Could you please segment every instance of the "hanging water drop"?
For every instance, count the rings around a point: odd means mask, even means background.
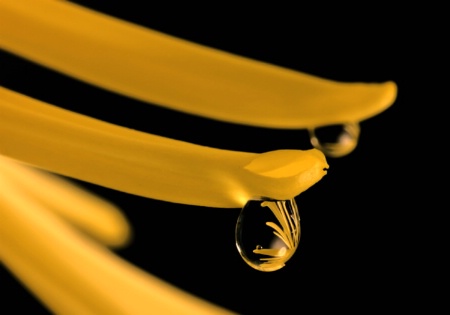
[[[300,218],[297,206],[294,199],[288,200],[251,200],[246,203],[241,212],[236,225],[236,245],[241,256],[246,263],[255,269],[262,271],[274,271],[280,269],[285,266],[286,261],[290,259],[297,249],[300,238]]]
[[[355,149],[357,145],[360,133],[360,127],[358,123],[347,123],[340,125],[332,125],[314,128],[315,129],[308,129],[311,143],[315,148],[320,150],[329,157],[341,157],[347,155]]]

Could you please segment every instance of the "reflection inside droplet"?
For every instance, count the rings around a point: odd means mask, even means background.
[[[355,149],[357,145],[360,133],[360,128],[358,123],[348,123],[340,125],[332,125],[319,127],[312,129],[308,129],[310,137],[311,144],[328,156],[333,157],[341,157],[347,155]]]
[[[295,200],[250,200],[243,208],[238,219],[236,229],[236,245],[241,256],[247,264],[256,269],[262,271],[274,271],[284,267],[286,261],[290,259],[297,249],[300,238],[300,219],[298,209]]]

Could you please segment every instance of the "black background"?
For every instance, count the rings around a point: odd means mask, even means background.
[[[241,314],[292,313],[326,310],[363,313],[376,310],[401,310],[420,307],[424,301],[411,295],[423,290],[418,284],[417,271],[412,267],[420,240],[420,227],[414,225],[415,213],[411,208],[411,199],[416,199],[415,179],[411,174],[411,152],[427,146],[417,128],[421,105],[416,85],[419,79],[416,70],[422,64],[411,56],[422,37],[410,19],[403,19],[403,14],[391,8],[300,8],[277,4],[250,8],[232,7],[225,3],[216,2],[197,8],[168,3],[168,8],[131,5],[90,4],[93,8],[167,33],[245,56],[334,80],[371,82],[396,81],[400,90],[394,106],[379,115],[361,123],[362,131],[358,148],[348,156],[337,159],[329,158],[330,171],[320,182],[296,198],[302,221],[302,236],[298,251],[282,270],[271,273],[262,273],[248,267],[239,256],[234,243],[234,229],[240,209],[213,209],[175,204],[133,196],[86,183],[79,183],[114,202],[122,208],[134,227],[135,237],[131,246],[116,252],[137,266],[187,291]],[[227,149],[254,152],[263,152],[279,149],[311,149],[306,130],[279,130],[249,127],[208,120],[149,105],[96,88],[48,70],[1,51],[1,85],[66,108],[121,125],[156,134],[205,145]],[[46,310],[3,268],[0,273],[3,306],[15,309],[14,314],[31,307],[34,314],[46,314]],[[171,226],[170,235],[162,228],[162,224]]]

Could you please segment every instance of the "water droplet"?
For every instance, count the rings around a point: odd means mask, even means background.
[[[241,212],[236,225],[236,244],[239,252],[244,261],[249,265],[254,268],[261,271],[274,271],[280,269],[285,266],[286,261],[290,259],[297,249],[300,238],[300,218],[297,206],[294,199],[288,200],[262,200],[251,200],[246,203]]]
[[[340,125],[332,125],[320,127],[312,129],[308,129],[310,137],[311,144],[328,156],[333,157],[341,157],[347,155],[355,149],[357,145],[360,133],[360,127],[358,123],[348,123]]]

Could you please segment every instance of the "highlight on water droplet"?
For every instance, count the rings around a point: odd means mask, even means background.
[[[241,211],[236,226],[236,245],[241,256],[246,263],[253,268],[262,271],[275,271],[284,267],[286,262],[290,259],[295,252],[298,246],[300,238],[300,218],[295,199],[284,200],[256,199],[248,201]]]
[[[359,123],[355,122],[336,125],[332,125],[319,127],[308,130],[310,137],[311,144],[317,149],[321,150],[326,155],[330,157],[341,157],[347,155],[355,149],[358,143],[360,132],[360,128]]]

